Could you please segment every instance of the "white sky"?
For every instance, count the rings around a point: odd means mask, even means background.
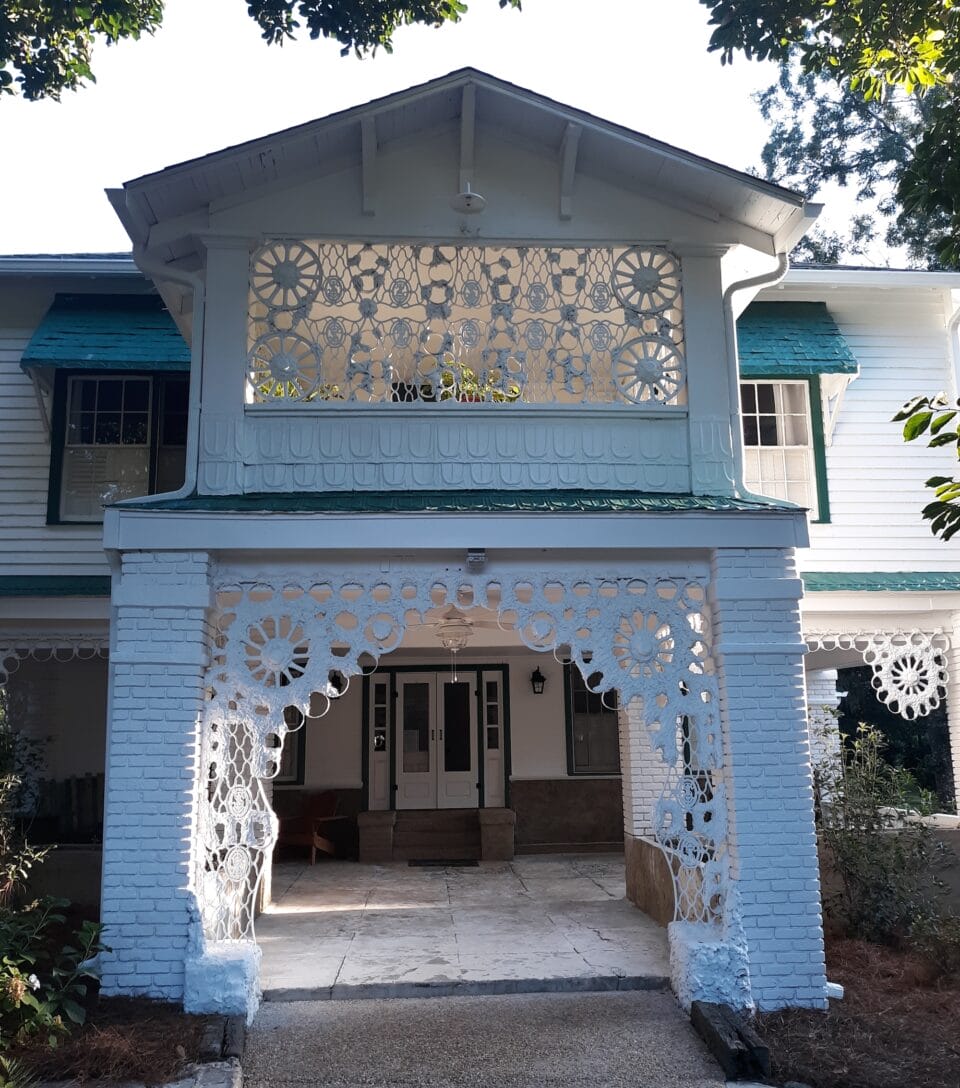
[[[102,191],[141,174],[387,94],[468,65],[739,169],[758,164],[766,128],[750,95],[773,81],[776,68],[740,59],[726,68],[708,49],[708,11],[695,0],[523,0],[524,12],[500,11],[495,0],[470,0],[470,11],[461,24],[440,29],[405,27],[395,36],[395,53],[362,60],[339,57],[339,45],[321,40],[266,46],[246,11],[246,0],[168,0],[165,24],[156,37],[95,50],[93,68],[98,81],[56,102],[29,103],[8,97],[0,102],[0,253],[126,250],[130,244]]]

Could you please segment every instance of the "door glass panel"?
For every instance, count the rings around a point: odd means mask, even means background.
[[[402,761],[404,773],[421,773],[430,771],[430,743],[429,739],[430,715],[429,683],[405,683],[402,689],[402,730],[403,734]]]
[[[444,771],[449,772],[468,772],[471,768],[470,721],[469,705],[470,693],[470,684],[465,682],[448,682],[443,684],[444,692]]]

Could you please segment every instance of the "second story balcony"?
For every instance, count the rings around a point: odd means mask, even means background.
[[[134,243],[135,256],[194,345],[193,372],[201,372],[196,483],[200,495],[437,489],[621,489],[665,494],[732,495],[736,488],[735,436],[739,431],[730,285],[777,269],[777,262],[816,214],[799,196],[479,73],[466,69],[417,88],[132,181],[110,195]]]

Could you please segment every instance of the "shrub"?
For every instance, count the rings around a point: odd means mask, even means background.
[[[936,875],[940,849],[934,833],[920,818],[932,809],[933,796],[919,789],[909,772],[889,765],[883,758],[884,738],[876,728],[861,722],[855,736],[832,746],[833,757],[828,756],[814,770],[821,838],[841,884],[838,892],[826,900],[828,911],[840,920],[849,936],[898,947],[910,946],[922,952],[947,971],[960,964],[960,920],[944,912],[940,900],[941,884]]]
[[[86,1014],[84,1005],[95,977],[85,964],[102,950],[100,925],[88,921],[72,932],[67,929],[64,911],[69,902],[49,897],[24,903],[22,899],[30,869],[45,857],[47,850],[34,849],[23,837],[18,824],[21,779],[18,770],[18,734],[9,727],[4,703],[0,701],[0,1054],[34,1035],[45,1033],[50,1046],[73,1024],[83,1024]],[[0,1071],[4,1083],[15,1080],[9,1061]]]

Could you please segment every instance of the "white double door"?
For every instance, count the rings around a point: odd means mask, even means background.
[[[396,803],[398,809],[475,808],[479,802],[479,779],[477,741],[477,677],[473,671],[454,681],[449,671],[435,673],[419,672],[399,674],[397,679],[396,736]]]

